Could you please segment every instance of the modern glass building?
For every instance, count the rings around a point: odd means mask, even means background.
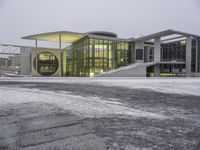
[[[137,76],[141,77],[152,76],[160,77],[189,76],[199,76],[200,72],[200,36],[173,30],[167,30],[138,38],[123,39],[118,37],[116,33],[98,31],[96,32],[80,33],[63,31],[39,34],[23,37],[23,39],[28,39],[35,40],[36,47],[29,50],[30,56],[30,71],[33,76],[62,76],[85,77],[100,76],[132,77]],[[38,41],[58,42],[59,48],[56,49],[44,48],[38,48]],[[70,45],[63,48],[62,43],[69,43]],[[25,58],[21,52],[21,59]]]
[[[116,39],[115,35],[111,34],[107,34],[107,36],[112,37],[114,38],[101,38],[96,35],[98,33],[99,35],[99,32],[93,32],[92,34],[93,36],[90,35],[73,43],[72,44],[72,45],[68,47],[64,50],[62,51],[62,55],[65,60],[65,57],[67,61],[63,60],[63,75],[66,76],[79,76],[84,77],[97,75],[120,67],[128,65],[130,63],[128,58],[129,54],[128,43],[127,41],[123,40]],[[100,33],[104,36],[105,33]]]
[[[32,59],[32,75],[36,74],[44,76],[60,75],[55,72],[58,70],[60,65],[60,74],[62,76],[92,77],[93,76],[98,75],[123,66],[127,66],[130,62],[129,56],[131,55],[129,48],[129,43],[127,39],[122,39],[118,38],[116,34],[109,32],[102,32],[98,31],[96,32],[91,32],[83,34],[79,33],[69,32],[59,32],[36,35],[25,37],[27,39],[31,38],[36,40],[36,46],[38,40],[47,41],[51,41],[55,42],[60,40],[60,45],[62,42],[71,43],[70,45],[64,48],[54,49],[48,49],[50,48],[43,49],[37,47],[31,51]],[[56,57],[55,51],[60,52],[60,56]],[[58,38],[53,38],[58,34]],[[59,59],[60,61],[61,64],[59,64]]]

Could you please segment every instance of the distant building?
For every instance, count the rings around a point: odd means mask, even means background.
[[[10,56],[6,58],[7,57],[1,58],[0,59],[0,73],[9,73],[20,74],[21,69],[20,66],[20,55],[12,55],[14,56]]]
[[[21,62],[20,64],[21,59],[20,54],[20,49],[19,51],[20,47],[19,46],[15,47],[17,46],[7,45],[0,45],[0,75],[5,74],[13,74],[20,75],[21,73]],[[30,56],[30,53],[29,54]],[[29,72],[30,74],[30,71]]]
[[[8,58],[6,57],[1,57],[0,55],[0,67],[2,67],[6,68],[8,64]]]
[[[118,77],[157,77],[196,76],[200,76],[200,36],[198,35],[172,30],[167,30],[138,38],[134,38],[126,39],[118,38],[116,34],[108,32],[92,32],[84,33],[66,32],[68,31],[45,33],[23,37],[23,39],[36,40],[36,48],[27,48],[25,47],[21,49],[21,70],[22,74],[31,74],[34,76],[66,76],[89,77],[93,76]],[[39,48],[37,43],[39,41],[58,42],[59,46],[59,49],[45,48]],[[63,43],[71,43],[71,45],[63,49],[61,48]]]

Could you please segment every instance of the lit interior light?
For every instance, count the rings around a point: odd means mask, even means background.
[[[90,77],[93,77],[95,74],[92,72],[90,72]]]
[[[182,46],[183,45],[186,45],[186,41],[184,40],[180,42]]]

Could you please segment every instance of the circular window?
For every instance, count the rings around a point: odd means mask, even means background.
[[[57,57],[53,54],[49,52],[42,52],[38,54],[37,57],[37,71],[40,75],[47,76],[53,75],[58,69],[59,63]],[[35,56],[33,63],[35,64],[33,65],[34,67],[36,71],[36,58]]]

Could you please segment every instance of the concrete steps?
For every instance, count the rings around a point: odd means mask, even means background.
[[[137,63],[131,64],[127,66],[124,66],[114,70],[109,71],[103,74],[96,76],[99,77],[146,77],[146,68],[149,66],[157,64],[156,62],[149,62],[147,63]]]

